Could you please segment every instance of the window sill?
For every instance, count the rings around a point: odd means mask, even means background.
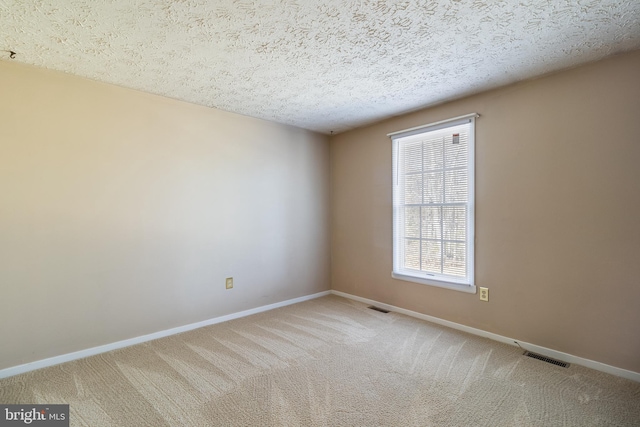
[[[400,274],[398,273],[392,272],[391,276],[395,279],[412,282],[418,283],[426,285],[449,289],[462,292],[476,294],[476,286],[467,284],[460,284],[456,283],[439,281],[421,278],[413,276]]]

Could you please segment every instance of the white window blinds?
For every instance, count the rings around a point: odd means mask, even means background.
[[[393,237],[394,277],[473,292],[473,261],[474,187],[473,183],[474,161],[474,127],[476,114],[424,127],[416,128],[390,135],[393,141]]]

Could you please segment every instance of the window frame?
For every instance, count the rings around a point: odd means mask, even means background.
[[[395,279],[455,290],[470,293],[476,293],[475,278],[475,119],[480,116],[476,113],[473,113],[388,134],[392,141],[392,162],[393,180],[392,185],[393,231],[392,235],[393,263],[392,277]],[[415,136],[456,126],[463,124],[470,124],[468,144],[467,173],[468,185],[467,190],[466,247],[466,258],[467,276],[463,278],[422,272],[404,267],[399,254],[403,252],[397,247],[401,242],[404,244],[405,235],[404,230],[397,230],[400,226],[398,204],[399,199],[398,192],[404,190],[401,186],[399,177],[401,160],[399,152],[400,144]]]

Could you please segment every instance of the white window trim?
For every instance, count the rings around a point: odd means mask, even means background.
[[[452,278],[445,280],[439,280],[427,278],[420,274],[413,275],[405,274],[406,270],[401,273],[396,271],[399,262],[395,248],[396,243],[395,198],[395,192],[397,188],[397,176],[393,176],[394,209],[393,254],[393,270],[391,276],[395,279],[412,282],[469,293],[476,294],[475,277],[475,151],[475,120],[480,114],[472,113],[465,115],[404,130],[393,132],[388,134],[393,143],[393,170],[397,173],[398,152],[396,139],[403,138],[460,124],[471,122],[472,126],[469,139],[468,186],[468,213],[471,217],[468,221],[467,258],[468,274],[469,280]]]

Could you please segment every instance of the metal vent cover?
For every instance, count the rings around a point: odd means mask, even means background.
[[[389,313],[389,311],[375,306],[370,306],[367,308],[383,313]]]
[[[569,363],[561,361],[551,358],[535,353],[529,351],[525,351],[523,354],[528,357],[534,358],[551,364],[565,368],[567,368],[571,365]]]

